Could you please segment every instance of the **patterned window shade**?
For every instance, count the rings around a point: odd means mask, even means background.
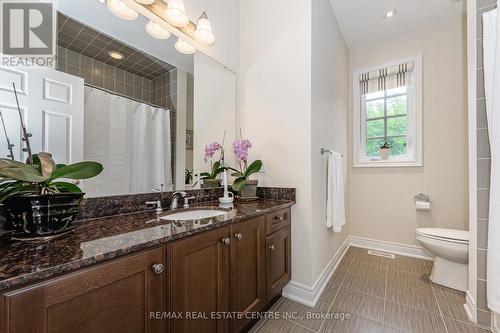
[[[412,85],[413,81],[414,62],[409,63],[405,63],[389,67],[379,69],[379,70],[361,74],[359,79],[360,81],[360,89],[362,95],[395,88]]]

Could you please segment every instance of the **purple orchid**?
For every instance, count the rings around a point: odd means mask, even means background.
[[[233,149],[237,159],[240,162],[247,162],[249,149],[253,146],[252,145],[250,141],[245,139],[246,140],[238,140],[233,143]]]
[[[215,142],[210,144],[205,147],[205,157],[204,159],[206,163],[207,161],[212,159],[215,152],[222,149],[222,147],[219,143]]]

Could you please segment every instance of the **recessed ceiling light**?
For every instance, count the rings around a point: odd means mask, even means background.
[[[105,4],[106,0],[99,0],[97,1],[101,3],[101,4]]]
[[[387,11],[383,14],[383,18],[388,19],[392,18],[393,17],[397,14],[397,10],[395,9]]]
[[[109,54],[108,55],[112,58],[116,60],[120,60],[124,59],[124,58],[123,54],[120,53],[116,51],[111,51],[107,53]]]

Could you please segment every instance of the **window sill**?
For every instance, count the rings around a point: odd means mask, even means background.
[[[356,168],[388,168],[392,167],[396,168],[403,167],[422,167],[423,165],[422,161],[406,160],[372,160],[368,161],[363,161],[359,162],[354,160],[353,167]]]

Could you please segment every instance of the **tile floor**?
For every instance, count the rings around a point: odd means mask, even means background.
[[[270,311],[275,314],[272,318],[262,320],[252,329],[253,333],[317,332],[368,333],[382,332],[461,333],[485,333],[490,332],[469,322],[463,306],[465,302],[465,293],[460,292],[434,284],[428,279],[433,262],[399,256],[393,259],[369,255],[365,249],[350,247],[329,282],[314,309],[282,297]]]

